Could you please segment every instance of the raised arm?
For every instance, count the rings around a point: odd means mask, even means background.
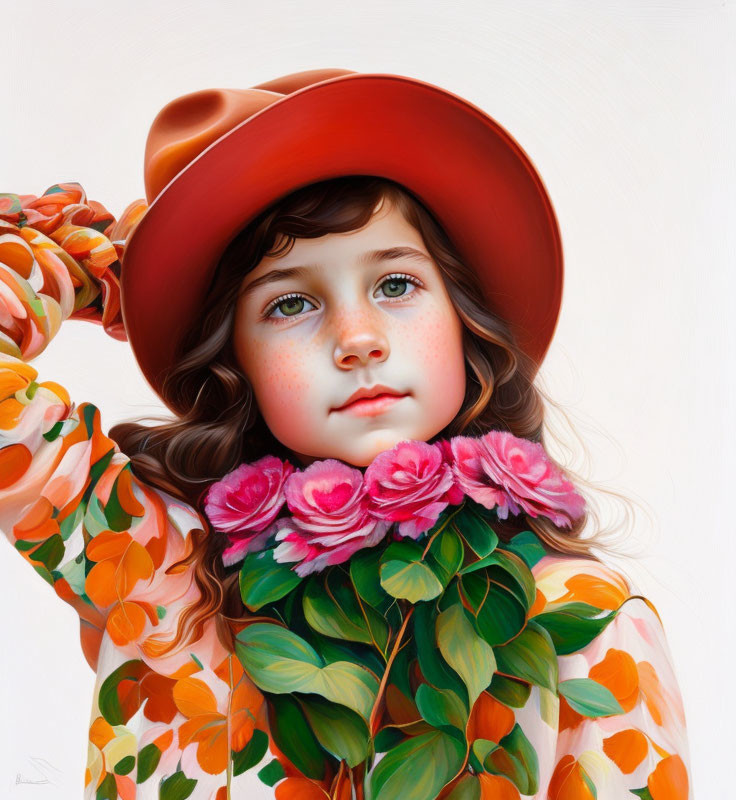
[[[64,388],[56,383],[39,381],[37,371],[27,362],[44,350],[64,320],[73,317],[99,322],[114,336],[124,339],[119,300],[119,258],[124,241],[145,210],[143,200],[129,205],[118,223],[99,203],[88,201],[79,184],[54,185],[41,196],[0,194],[0,527],[13,545],[43,578],[80,613],[82,643],[86,658],[94,667],[105,615],[84,587],[88,563],[83,556],[87,540],[81,522],[93,491],[106,468],[123,469],[113,442],[101,432],[98,409],[87,403],[75,408]]]
[[[101,323],[110,334],[124,338],[120,315],[118,280],[123,243],[146,208],[142,201],[130,205],[117,223],[100,204],[89,201],[78,183],[53,186],[41,197],[0,195],[0,528],[23,558],[80,614],[82,650],[97,676],[89,739],[85,795],[89,798],[190,797],[223,800],[232,775],[231,750],[242,760],[258,754],[266,737],[263,698],[219,640],[212,617],[187,646],[165,653],[161,645],[174,637],[184,610],[202,599],[191,566],[178,564],[192,552],[193,533],[202,529],[202,520],[191,506],[138,480],[128,458],[102,430],[99,410],[90,403],[73,404],[63,386],[41,380],[28,362],[45,348],[64,320],[74,317]]]
[[[585,648],[559,656],[559,680],[566,693],[561,697],[555,765],[545,798],[560,800],[567,798],[595,798],[605,800],[639,796],[645,800],[689,800],[692,796],[687,729],[682,699],[664,629],[655,607],[647,598],[640,598],[635,588],[618,570],[577,558],[562,559],[548,558],[536,569],[539,613],[554,613],[555,603],[579,603],[607,611],[620,608],[613,620]],[[599,704],[599,716],[591,716],[593,704]]]
[[[70,317],[99,322],[116,338],[125,338],[120,317],[119,268],[122,243],[145,210],[143,200],[129,205],[118,223],[100,204],[88,200],[79,184],[54,185],[40,197],[7,194],[0,196],[0,527],[12,544],[61,597],[76,608],[82,621],[82,643],[86,657],[94,667],[104,617],[85,589],[85,539],[80,522],[89,502],[90,492],[115,455],[115,444],[101,432],[97,408],[87,403],[76,408],[63,387],[51,381],[39,381],[37,370],[28,363],[45,349],[64,321]]]

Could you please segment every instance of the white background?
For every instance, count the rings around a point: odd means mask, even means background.
[[[511,131],[537,165],[551,194],[562,228],[566,260],[564,304],[556,336],[542,371],[546,388],[564,406],[587,448],[589,460],[572,438],[573,464],[600,483],[640,502],[627,547],[638,555],[629,571],[661,612],[683,694],[690,735],[696,797],[721,799],[732,791],[734,728],[733,516],[734,450],[734,220],[736,216],[734,124],[734,58],[726,52],[736,33],[736,12],[732,0],[610,2],[382,0],[358,3],[273,0],[262,2],[39,2],[20,5],[3,0],[0,153],[0,192],[39,194],[55,182],[76,181],[117,216],[143,190],[142,169],[146,131],[158,110],[177,95],[207,87],[244,87],[297,70],[324,67],[405,74],[442,86],[478,104]],[[0,594],[3,652],[0,664],[0,794],[11,798],[81,798],[93,675],[80,653],[77,618],[6,544],[0,543]],[[77,401],[92,400],[102,409],[105,427],[157,406],[125,345],[106,338],[98,326],[68,323],[37,363],[43,379],[61,381]],[[43,759],[54,785],[15,782],[42,778],[33,759]]]

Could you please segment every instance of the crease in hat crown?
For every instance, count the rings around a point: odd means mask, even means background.
[[[289,94],[316,83],[349,74],[358,74],[353,70],[330,68],[297,72],[244,89],[212,88],[195,91],[178,97],[166,104],[155,117],[148,134],[145,151],[145,169],[144,180],[147,203],[151,204],[161,192],[189,163],[214,142],[250,117]]]

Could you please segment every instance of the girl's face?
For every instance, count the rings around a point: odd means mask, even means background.
[[[429,440],[454,419],[462,405],[466,384],[461,322],[448,296],[437,264],[432,260],[420,235],[390,202],[382,202],[363,229],[295,241],[292,250],[279,257],[265,257],[244,279],[237,305],[233,339],[236,358],[253,387],[258,408],[273,435],[304,464],[316,458],[336,458],[356,466],[366,466],[380,452],[405,439]],[[356,392],[371,396],[356,400]]]

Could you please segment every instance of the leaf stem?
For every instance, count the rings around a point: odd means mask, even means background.
[[[405,616],[402,625],[398,632],[385,668],[371,713],[369,723],[369,731],[372,738],[377,731],[380,703],[387,684],[390,671],[392,665],[398,652],[400,644],[406,629],[408,623],[414,611],[414,606],[411,606]]]
[[[368,632],[375,647],[385,661],[387,657],[385,652],[380,648],[376,640],[370,623],[361,599],[357,590],[353,585],[353,591],[359,605],[361,613],[365,621]]]
[[[616,610],[617,613],[625,603],[635,599],[639,599],[643,601],[653,612],[661,624],[662,622],[661,618],[656,608],[652,602],[648,598],[644,596],[635,594],[631,594],[622,602]]]
[[[433,542],[438,535],[442,533],[463,506],[461,503],[456,509],[450,512],[436,532],[435,531],[429,539],[422,554],[422,561],[425,558]]]

